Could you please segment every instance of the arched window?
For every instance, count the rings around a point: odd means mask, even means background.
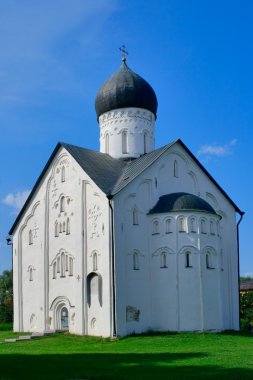
[[[32,245],[33,243],[33,235],[32,230],[29,230],[29,245]]]
[[[29,281],[33,281],[33,268],[31,267],[29,267]]]
[[[205,256],[206,258],[206,268],[209,269],[214,269],[213,263],[212,260],[212,255],[210,251],[207,251]]]
[[[98,269],[97,262],[97,254],[95,251],[93,254],[92,260],[93,258],[93,271],[96,271]]]
[[[211,268],[210,261],[210,257],[209,253],[206,253],[206,268],[209,269]]]
[[[102,306],[102,277],[96,273],[92,272],[87,277],[87,300],[89,307],[90,307],[98,302],[99,302],[100,306]]]
[[[66,223],[64,222],[63,221],[62,232],[65,232],[66,228]]]
[[[172,233],[172,223],[171,219],[167,219],[165,223],[165,233],[167,234]]]
[[[60,256],[58,256],[57,259],[57,273],[60,273]]]
[[[206,221],[203,219],[201,219],[200,226],[201,233],[206,234],[207,233],[206,228]]]
[[[195,218],[191,217],[193,218],[190,218],[189,223],[189,228],[190,232],[194,232],[192,233],[196,232],[196,222]]]
[[[70,234],[70,220],[71,219],[67,218],[66,225],[66,233],[67,235]]]
[[[109,154],[109,133],[106,133],[105,136],[105,153]]]
[[[151,234],[159,234],[159,223],[156,219],[153,223],[153,233]]]
[[[133,255],[133,268],[134,270],[138,270],[140,269],[139,264],[139,254],[136,252],[134,252]]]
[[[213,221],[211,219],[210,224],[210,233],[211,235],[215,235],[215,226]]]
[[[191,258],[191,254],[188,250],[185,254],[185,267],[188,268],[192,267]]]
[[[62,166],[61,171],[61,182],[65,182],[65,168],[66,167]]]
[[[61,277],[65,277],[66,264],[65,263],[65,255],[63,252],[61,255]]]
[[[65,270],[68,271],[69,269],[69,259],[68,255],[65,255]]]
[[[55,237],[58,237],[59,235],[59,228],[58,221],[56,221],[55,224]]]
[[[123,131],[122,134],[122,153],[124,154],[128,153],[128,136],[127,131]]]
[[[133,225],[137,225],[139,224],[138,217],[138,211],[136,207],[135,209],[134,207],[132,216],[133,218]]]
[[[178,164],[177,160],[174,160],[173,169],[173,173],[174,177],[178,177]]]
[[[73,276],[73,258],[69,257],[69,276]]]
[[[53,279],[56,279],[56,260],[53,264]]]
[[[65,198],[63,195],[60,200],[60,212],[64,212],[65,210]]]
[[[59,226],[59,232],[62,233],[62,223],[60,223]]]
[[[148,151],[148,136],[147,132],[144,132],[144,153],[145,155]]]
[[[167,265],[167,257],[166,252],[162,252],[160,256],[161,262],[160,266],[161,268],[165,268],[169,267]]]
[[[217,235],[220,236],[220,224],[218,220],[216,225],[217,231]]]
[[[179,220],[179,232],[186,232],[186,226],[185,219],[184,217],[180,217]]]

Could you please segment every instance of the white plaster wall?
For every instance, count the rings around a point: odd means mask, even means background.
[[[151,152],[155,146],[155,135],[154,131],[155,117],[152,112],[141,108],[122,108],[116,110],[104,113],[99,117],[100,135],[100,152],[110,154],[112,157],[117,158],[138,157],[143,154]],[[122,134],[125,130],[127,133],[127,150],[124,154],[122,151]],[[109,152],[106,148],[106,135],[109,135]],[[147,137],[146,152],[144,152],[144,133]]]
[[[33,200],[19,224],[13,237],[13,271],[14,293],[14,331],[43,331],[45,327],[44,324],[44,270],[43,272],[44,264],[44,222],[44,208],[43,187],[39,186]],[[34,269],[32,275],[33,281],[29,281],[29,274],[28,270],[30,266]],[[32,233],[33,244],[29,244],[29,233],[30,229]]]
[[[179,144],[175,144],[170,150],[157,160],[154,164],[114,197],[115,221],[115,234],[117,301],[117,325],[119,335],[150,330],[210,330],[239,329],[238,314],[236,230],[235,212],[233,207],[219,190],[188,155]],[[160,196],[171,193],[180,192],[187,192],[200,196],[210,203],[217,213],[222,216],[220,222],[220,233],[211,234],[208,226],[207,234],[201,234],[198,228],[197,233],[192,233],[188,230],[184,233],[177,232],[178,226],[177,219],[182,215],[172,214],[147,215],[148,211],[156,204]],[[126,321],[126,306],[131,306],[136,310],[140,310],[139,321]],[[168,268],[159,268],[159,250],[167,248],[168,260]],[[184,249],[190,249],[192,253],[192,268],[185,268]],[[151,234],[151,221],[156,218],[159,220],[161,232],[155,236]],[[205,250],[211,248],[214,269],[206,268]],[[203,216],[209,225],[211,218],[217,222],[219,218],[208,214],[194,213],[198,224]],[[140,252],[140,270],[133,270],[133,251]],[[172,217],[173,233],[165,234],[164,230],[166,217]],[[138,207],[139,217],[139,224],[134,226],[131,219],[134,207]],[[174,175],[174,163],[176,159],[178,172]],[[191,213],[182,216],[189,218]]]
[[[111,300],[109,240],[109,215],[108,200],[101,191],[83,171],[65,149],[61,149],[56,156],[52,163],[31,203],[19,224],[14,234],[13,258],[14,274],[14,330],[19,331],[36,331],[53,330],[59,328],[56,318],[57,310],[63,306],[67,307],[69,314],[69,331],[73,333],[109,336],[111,332]],[[90,307],[87,301],[87,277],[91,271],[97,272],[101,275],[103,282],[101,306],[90,314]],[[57,273],[54,279],[53,263],[62,252],[73,259],[73,273],[70,273],[70,268],[62,273]],[[29,229],[35,229],[35,224],[38,228],[37,235],[32,245],[29,245],[28,234]],[[96,250],[98,257],[98,267],[94,271],[92,265],[92,254]],[[33,281],[29,281],[27,269],[30,264],[35,267]],[[70,234],[63,230],[63,224],[68,217],[70,221]],[[55,222],[62,223],[62,232],[55,233]],[[61,197],[65,197],[65,208],[61,211],[60,207]],[[91,325],[91,319],[95,311],[96,321]],[[65,177],[62,181],[62,169],[63,165],[65,169]],[[31,325],[31,317],[34,313],[36,317]]]
[[[117,330],[119,335],[150,330],[195,330],[238,329],[239,325],[237,270],[236,222],[234,209],[225,197],[187,154],[179,144],[175,144],[148,169],[114,197],[116,274]],[[70,331],[74,333],[108,336],[112,335],[112,298],[110,236],[110,224],[108,200],[104,195],[65,150],[61,149],[56,156],[17,227],[13,239],[14,291],[14,331],[39,331],[55,328],[55,308],[63,303],[67,306],[69,313]],[[191,233],[188,229],[185,233],[177,233],[179,216],[189,218],[192,214],[174,215],[147,215],[148,211],[156,204],[160,196],[179,191],[193,193],[207,200],[222,218],[220,222],[220,233],[212,234]],[[73,257],[73,276],[69,276],[53,278],[52,263],[61,250]],[[87,297],[87,277],[95,272],[102,277],[102,303],[98,299],[89,305]],[[70,217],[70,236],[62,232],[55,238],[55,220],[62,221]],[[214,250],[214,269],[206,269],[204,252],[208,246]],[[184,250],[190,248],[193,253],[193,268],[184,268]],[[166,249],[168,261],[168,268],[160,268],[159,262],[161,249]],[[152,236],[152,222],[155,217],[159,222],[160,233]],[[64,212],[58,210],[61,195],[69,199]],[[172,217],[172,233],[166,235],[165,222],[167,217]],[[139,270],[133,270],[133,251],[139,254]],[[37,232],[33,244],[29,246],[28,235],[30,229]],[[34,267],[33,282],[29,281],[27,269],[30,264]],[[135,207],[138,211],[138,224],[133,226],[132,213]],[[93,268],[92,255],[97,252],[98,263],[97,270]],[[126,307],[136,317],[126,321]],[[65,181],[61,182],[61,167],[65,165]],[[210,215],[194,214],[197,220],[204,216],[209,221]],[[177,160],[177,172],[175,177],[174,163]]]

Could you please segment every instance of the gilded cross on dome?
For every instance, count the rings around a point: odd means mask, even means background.
[[[121,51],[122,55],[122,61],[125,62],[126,62],[126,56],[128,55],[128,51],[126,49],[125,45],[123,45],[118,49]]]

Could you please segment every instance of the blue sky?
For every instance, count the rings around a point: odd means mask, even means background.
[[[97,0],[21,0],[0,1],[0,179],[0,270],[11,267],[11,253],[5,242],[5,237],[19,210],[58,141],[63,141],[99,151],[99,130],[94,109],[94,98],[101,84],[119,67],[121,60],[118,47],[125,43],[129,52],[128,61],[129,67],[145,78],[155,90],[158,98],[158,116],[156,126],[156,146],[158,147],[180,137],[246,215],[240,226],[241,274],[253,274],[253,259],[251,241],[253,218],[252,190],[253,186],[252,166],[253,126],[253,56],[252,49],[253,31],[252,24],[253,2],[242,0]]]

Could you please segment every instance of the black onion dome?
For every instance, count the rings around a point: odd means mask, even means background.
[[[101,114],[102,114],[111,110],[121,108],[132,107],[143,108],[152,112],[156,118],[157,107],[158,105],[156,95],[153,89],[144,79],[134,72],[126,65],[124,60],[118,71],[115,72],[101,87],[95,99],[95,107],[98,119]]]
[[[165,195],[160,197],[156,205],[150,210],[150,214],[167,212],[196,211],[205,212],[209,213],[216,214],[215,210],[203,199],[195,195],[187,193],[180,192],[178,193],[174,193]]]

